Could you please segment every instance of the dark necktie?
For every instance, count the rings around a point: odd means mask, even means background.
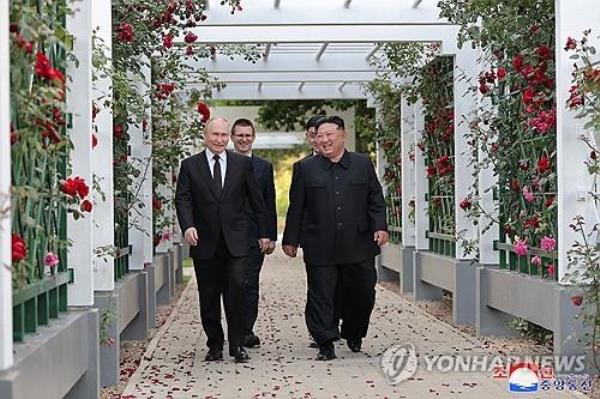
[[[220,162],[219,163],[220,158],[219,155],[214,154],[213,158],[215,162],[213,172],[213,179],[217,194],[220,196],[222,189],[222,176]]]

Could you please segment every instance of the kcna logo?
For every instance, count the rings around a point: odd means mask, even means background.
[[[411,343],[405,343],[403,344],[395,345],[388,348],[383,354],[381,358],[380,364],[387,381],[391,385],[395,385],[410,378],[417,372],[418,362],[415,345]]]

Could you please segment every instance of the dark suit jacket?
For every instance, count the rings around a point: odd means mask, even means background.
[[[292,174],[290,187],[289,194],[289,203],[293,202],[292,201],[292,190],[295,186],[298,175],[297,169],[298,169],[300,163],[310,157],[314,156],[314,154],[310,154],[295,162],[292,167]],[[305,229],[305,224],[306,220],[305,213],[303,216],[303,220],[304,222],[302,226],[301,234],[299,240],[299,246],[302,247],[302,235]]]
[[[268,237],[268,231],[266,215],[266,207],[254,175],[250,158],[227,151],[227,165],[224,184],[221,195],[217,197],[205,150],[184,160],[181,165],[175,196],[175,202],[178,220],[183,233],[191,226],[197,229],[199,238],[197,247],[190,246],[190,256],[195,259],[207,260],[214,256],[221,232],[231,254],[236,257],[246,255],[249,247],[248,238],[249,220],[247,208],[249,203],[256,215],[258,236],[262,238]]]
[[[277,241],[277,225],[276,198],[274,184],[274,180],[273,165],[268,161],[253,154],[251,158],[254,171],[254,175],[260,187],[266,206],[266,213],[268,232],[268,237],[273,241]],[[258,225],[256,215],[248,205],[249,217],[251,221],[249,231],[250,245],[257,246],[258,230]]]
[[[373,232],[380,230],[387,230],[385,204],[380,184],[375,173],[374,166],[366,156],[346,151],[340,163],[346,167],[340,178],[335,184],[331,169],[332,162],[320,155],[307,158],[299,162],[295,170],[296,176],[290,189],[290,204],[288,210],[283,240],[283,244],[298,245],[301,238],[305,262],[309,265],[324,265],[361,262],[377,255],[380,251],[379,247],[373,240]],[[339,195],[335,193],[334,184],[338,185]]]

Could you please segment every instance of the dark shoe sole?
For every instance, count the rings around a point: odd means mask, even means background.
[[[319,361],[326,361],[335,359],[337,357],[334,355],[326,355],[319,353],[317,356],[316,360]]]

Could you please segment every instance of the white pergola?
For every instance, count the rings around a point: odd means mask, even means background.
[[[352,99],[367,98],[361,86],[375,77],[375,69],[370,62],[384,42],[410,41],[441,42],[449,55],[455,52],[456,27],[438,20],[436,1],[390,0],[381,0],[376,3],[364,0],[339,0],[330,1],[306,0],[301,2],[288,0],[254,0],[246,5],[244,11],[231,15],[226,8],[214,5],[216,1],[212,0],[205,23],[193,29],[203,43],[255,45],[263,56],[255,64],[218,53],[211,58],[188,64],[194,69],[205,70],[227,84],[226,89],[213,91],[213,99],[260,99],[267,100],[290,99]],[[192,77],[189,84],[195,84]]]
[[[475,79],[482,67],[477,64],[477,54],[468,44],[458,50],[456,43],[458,27],[439,20],[435,0],[247,0],[244,11],[231,15],[228,9],[217,4],[218,0],[211,0],[207,20],[194,30],[202,44],[237,44],[258,46],[264,56],[254,64],[217,53],[213,58],[188,63],[194,69],[207,71],[228,85],[223,89],[212,93],[214,99],[368,99],[361,85],[373,79],[375,71],[369,60],[385,42],[440,42],[442,54],[455,57],[454,101],[455,107],[455,208],[459,210],[459,202],[467,195],[473,179],[466,143],[467,125],[461,122],[477,109],[479,98],[465,95],[471,83],[457,77],[463,73]],[[81,64],[78,72],[70,70],[68,111],[75,116],[72,130],[86,133],[78,136],[72,155],[73,171],[90,181],[94,174],[109,197],[95,204],[94,217],[69,223],[69,237],[78,248],[69,255],[77,278],[69,290],[69,306],[93,306],[93,290],[114,290],[112,259],[105,263],[89,251],[94,248],[114,243],[114,227],[112,157],[112,115],[109,109],[100,113],[96,121],[100,146],[90,152],[91,102],[111,85],[110,79],[100,79],[92,89],[90,38],[95,27],[110,51],[112,36],[111,1],[82,2],[81,11],[68,19],[68,28],[76,34],[74,52]],[[566,251],[577,238],[568,226],[575,214],[590,215],[593,202],[589,196],[578,194],[591,188],[591,181],[584,164],[588,150],[575,136],[582,129],[571,111],[562,106],[568,95],[572,62],[562,48],[568,36],[578,37],[584,29],[598,26],[599,5],[585,0],[555,0],[557,13],[556,34],[558,113],[557,148],[558,169],[559,279],[567,270]],[[411,198],[415,197],[416,213],[414,228],[407,211],[403,213],[402,243],[409,248],[427,249],[428,216],[425,211],[427,186],[425,166],[417,150],[415,164],[408,160],[407,148],[417,140],[423,126],[422,105],[402,102],[403,119],[400,138],[403,144],[403,209],[408,211]],[[10,141],[9,136],[10,114],[8,1],[0,1],[0,184],[0,211],[6,206],[1,200],[10,192]],[[13,362],[11,268],[10,213],[0,219],[0,369],[9,368]],[[132,258],[137,269],[152,261],[152,237],[138,231],[130,231],[130,241],[135,243]],[[497,264],[497,252],[492,249],[493,235],[490,230],[479,242],[481,264]],[[465,239],[475,238],[478,233],[462,211],[456,211],[456,228]],[[142,183],[147,225],[151,227],[151,179]],[[142,158],[150,153],[151,145],[140,139],[132,144],[132,153]],[[485,190],[494,184],[494,176],[483,173],[479,178],[480,189]],[[456,259],[471,260],[457,242]],[[491,209],[493,198],[490,190],[481,202]],[[189,86],[199,85],[192,72],[189,77]]]

